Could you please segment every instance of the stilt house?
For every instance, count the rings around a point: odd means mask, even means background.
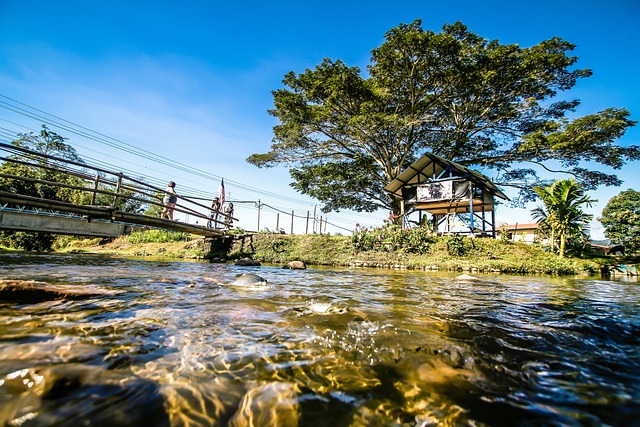
[[[505,194],[485,176],[466,167],[430,153],[426,153],[419,159],[389,183],[384,189],[394,197],[400,199],[402,216],[406,219],[411,212],[419,211],[419,223],[423,224],[423,213],[431,214],[431,226],[436,231],[441,230],[446,233],[453,233],[453,220],[461,220],[465,225],[464,233],[496,237],[495,198],[508,199]]]

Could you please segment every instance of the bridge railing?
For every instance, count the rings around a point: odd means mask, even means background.
[[[99,207],[139,214],[151,205],[163,208],[164,189],[152,185],[141,179],[132,177],[120,172],[114,172],[79,161],[59,157],[37,152],[10,144],[0,143],[0,149],[9,155],[0,156],[0,161],[12,163],[15,168],[4,168],[5,172],[0,172],[0,196],[21,195],[20,204],[38,204],[37,208],[49,204],[52,209],[91,212],[79,207]],[[222,211],[216,216],[212,215],[211,207],[203,204],[196,200],[183,195],[177,195],[178,199],[174,211],[183,213],[202,221],[211,227],[222,228],[231,221]],[[67,200],[62,200],[61,194],[65,194],[77,208],[70,207]],[[38,196],[35,201],[31,197],[36,191]],[[11,196],[4,199],[11,200]]]

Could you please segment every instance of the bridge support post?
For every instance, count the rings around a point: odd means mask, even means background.
[[[90,205],[95,205],[96,198],[97,192],[99,185],[100,177],[99,179],[99,174],[96,174],[96,177],[94,181],[94,189],[92,193],[91,201]]]
[[[118,175],[118,179],[116,185],[115,191],[116,195],[114,197],[113,203],[113,207],[116,207],[117,201],[119,196],[120,188],[122,184],[123,174],[121,171]]]

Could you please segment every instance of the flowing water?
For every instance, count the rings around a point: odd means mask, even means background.
[[[640,425],[640,285],[630,280],[477,275],[478,281],[463,281],[448,273],[362,269],[327,269],[285,270],[274,267],[239,267],[225,264],[112,258],[84,255],[36,255],[0,253],[0,279],[41,281],[71,292],[84,291],[90,294],[64,298],[15,294],[0,301],[0,425],[15,426],[83,425],[208,426],[365,426]],[[232,286],[236,274],[253,272],[268,280],[268,286]]]

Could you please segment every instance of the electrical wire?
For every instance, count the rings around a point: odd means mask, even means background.
[[[191,175],[209,180],[222,180],[221,176],[189,166],[185,164],[137,147],[131,144],[90,129],[21,102],[0,93],[0,107],[6,110],[60,129],[81,137],[149,161],[153,164],[164,165]],[[129,175],[138,176],[154,185],[161,186],[165,179],[154,176],[145,176],[138,170],[123,168],[122,162],[162,174],[161,170],[151,169],[146,165],[140,165],[122,158],[117,159],[120,164],[116,165],[82,153],[82,158],[91,165],[111,170],[118,170]],[[300,205],[309,206],[309,202],[304,201],[247,185],[228,178],[224,180],[241,190],[266,196],[275,197],[279,200],[289,201]],[[183,185],[185,196],[188,192],[190,197],[202,197],[202,199],[211,199],[210,192],[197,188]],[[335,221],[343,224],[362,221],[362,215],[343,212]],[[9,142],[17,137],[18,133],[0,126],[0,139]],[[74,144],[85,150],[107,157],[112,157],[99,151],[74,142]],[[24,125],[0,117],[0,120],[33,132],[38,133]],[[277,212],[291,215],[282,208],[264,204],[262,205]],[[352,231],[333,222],[326,222],[334,227],[348,231]],[[238,206],[242,210],[250,210],[250,207]],[[210,184],[196,183],[207,188]],[[357,219],[352,220],[345,219],[350,216]],[[297,218],[307,218],[298,215]]]

